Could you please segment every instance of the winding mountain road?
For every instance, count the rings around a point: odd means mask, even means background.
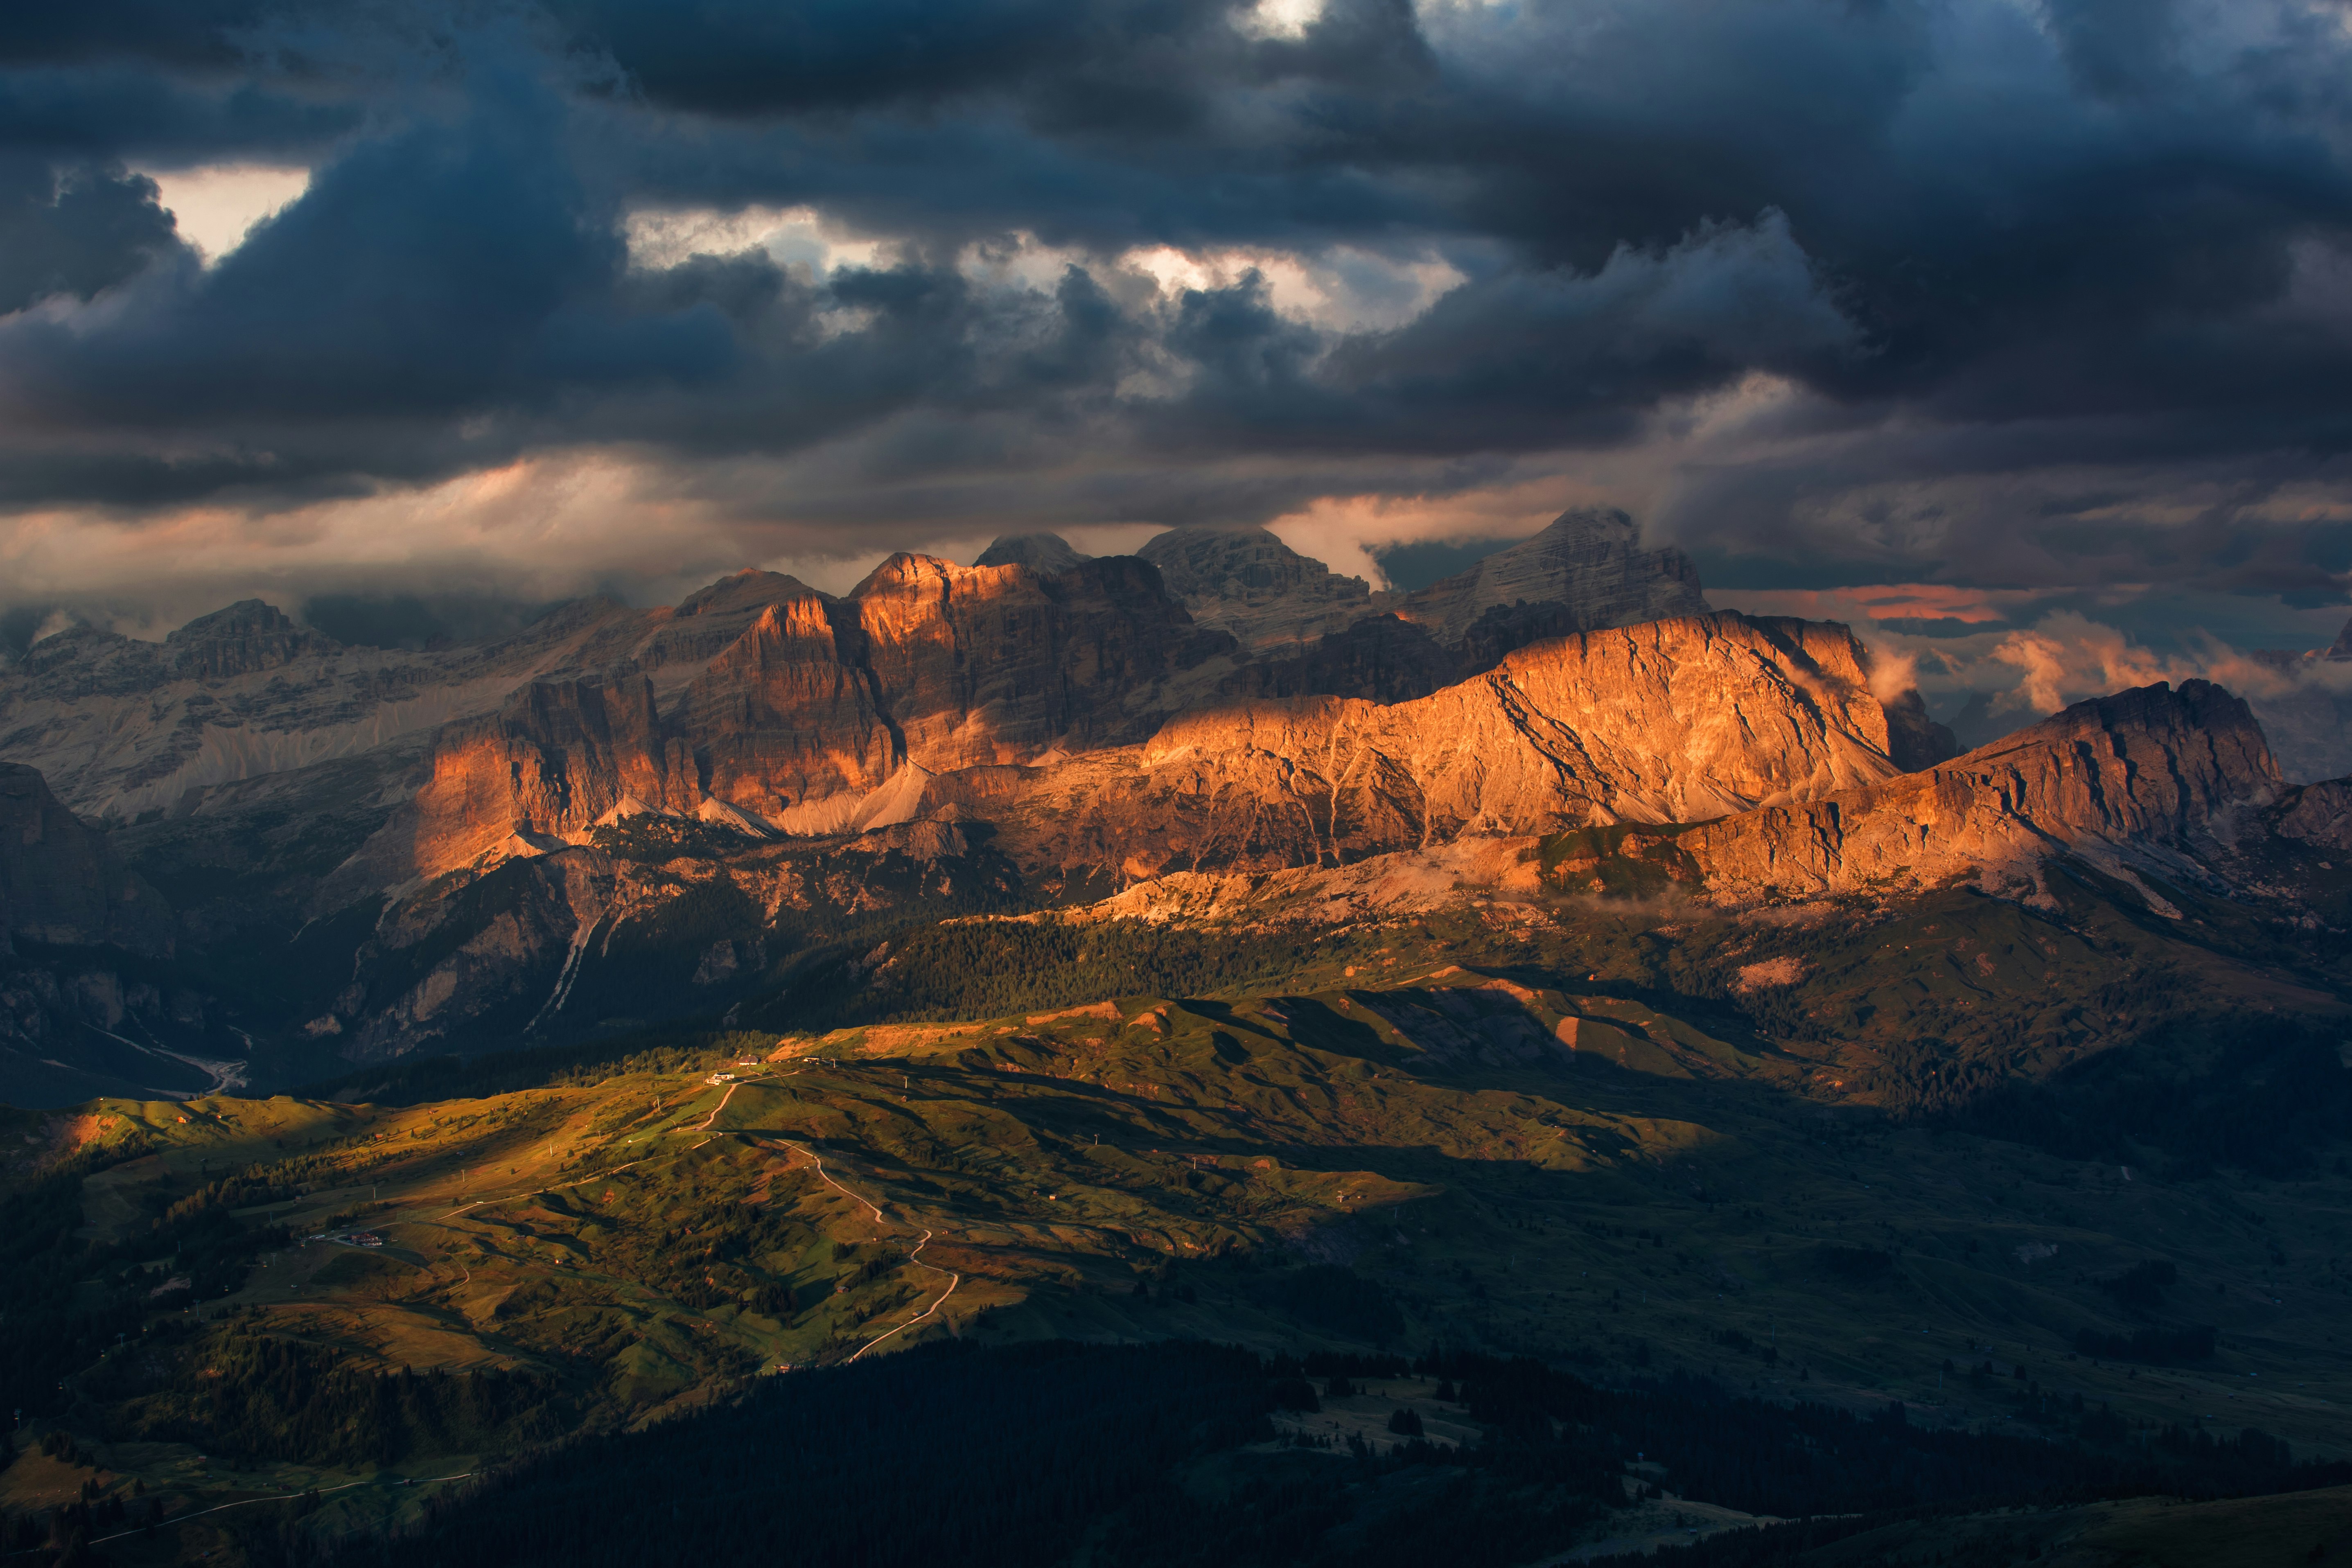
[[[923,1226],[921,1238],[908,1251],[908,1263],[948,1277],[949,1286],[930,1306],[915,1317],[866,1342],[847,1359],[851,1363],[889,1339],[936,1315],[961,1285],[961,1273],[920,1260],[919,1252],[933,1239],[935,1232]],[[823,1181],[870,1211],[878,1225],[890,1224],[881,1207],[841,1184],[825,1170],[821,1158],[813,1151],[779,1137],[774,1142],[806,1156]]]
[[[882,1343],[935,1316],[961,1285],[960,1272],[923,1261],[919,1255],[934,1238],[934,1230],[921,1226],[921,1237],[908,1250],[907,1260],[917,1267],[945,1276],[949,1284],[937,1300],[914,1318],[870,1340],[846,1359],[853,1363]],[[590,1184],[656,1157],[650,1155],[624,1164],[606,1167],[576,1180],[473,1201],[439,1216],[451,1219],[474,1208]],[[784,1138],[771,1138],[772,1143],[806,1157],[822,1181],[869,1211],[877,1226],[892,1226],[882,1207],[840,1183],[828,1172],[815,1152]],[[730,1084],[720,1100],[700,1124],[673,1131],[709,1133],[694,1149],[729,1133],[714,1125],[738,1089],[767,1078],[796,1076],[801,1068],[786,1074],[766,1074]]]

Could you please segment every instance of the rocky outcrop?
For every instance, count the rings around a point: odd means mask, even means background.
[[[125,867],[105,836],[84,824],[55,797],[37,769],[0,763],[0,955],[11,951],[16,938],[62,946],[116,946],[139,953],[165,954],[173,946],[172,914],[158,893]]]
[[[2281,837],[2312,848],[2340,852],[2352,852],[2352,779],[2339,779],[2309,784],[2287,792],[2280,802],[2273,830]]]
[[[717,1015],[760,986],[773,987],[772,961],[887,910],[919,906],[936,918],[1001,906],[1018,892],[1018,876],[974,835],[946,822],[907,823],[832,841],[734,841],[724,854],[697,837],[694,826],[639,813],[607,847],[557,846],[547,854],[509,860],[481,878],[440,879],[387,910],[356,956],[352,984],[306,1030],[353,1059],[378,1059],[601,1026],[617,1027],[693,1008]]]
[[[1609,510],[1579,510],[1566,512],[1538,534],[1476,563],[1469,570],[1404,596],[1398,612],[1447,645],[1462,642],[1483,615],[1518,604],[1559,605],[1568,613],[1562,630],[1593,630],[1708,613],[1695,564],[1677,548],[1643,549],[1639,526],[1625,513]]]
[[[1057,533],[1048,531],[998,536],[974,562],[975,566],[1021,565],[1043,574],[1057,574],[1093,558],[1079,552]]]
[[[824,598],[817,591],[790,575],[746,569],[689,595],[672,610],[646,612],[648,629],[611,661],[615,672],[646,673],[666,696],[681,682],[698,679],[710,664],[736,644],[770,607]],[[583,662],[594,666],[598,649],[583,649]]]
[[[247,599],[196,619],[166,636],[163,653],[173,677],[201,681],[218,680],[277,669],[305,657],[333,653],[341,645],[319,634],[299,627],[278,609],[258,599]]]
[[[1246,702],[1176,716],[1139,749],[1099,753],[1019,777],[965,780],[969,809],[1001,822],[1016,859],[1065,874],[1089,868],[1130,880],[1184,871],[1333,865],[1466,837],[1541,834],[1588,824],[1689,822],[1880,783],[1895,775],[1885,714],[1869,691],[1860,647],[1843,626],[1725,614],[1580,635],[1510,653],[1492,672],[1420,700],[1390,705],[1330,698]]]
[[[1952,759],[1961,750],[1952,729],[1931,719],[1921,694],[1913,687],[1883,702],[1889,728],[1889,754],[1905,772],[1917,772]]]
[[[663,810],[677,797],[698,803],[692,770],[661,744],[650,681],[636,676],[608,683],[600,679],[534,683],[521,689],[497,716],[452,725],[440,735],[427,781],[411,803],[362,852],[367,874],[356,881],[347,876],[331,888],[338,900],[478,860],[485,856],[555,847],[631,801]]]
[[[2115,879],[2162,918],[2186,918],[2164,889],[2202,888],[2265,904],[2285,927],[2333,931],[2352,912],[2336,858],[2352,852],[2352,779],[2284,787],[2247,705],[2216,686],[2191,680],[2177,690],[2161,684],[2079,704],[2030,729],[1934,769],[1804,801],[1769,805],[1701,823],[1544,835],[1525,820],[1494,819],[1492,830],[1332,864],[1275,870],[1202,860],[1199,869],[1178,867],[1088,907],[1076,918],[1325,922],[1370,919],[1465,898],[1534,899],[1544,892],[1674,898],[1730,909],[1856,896],[1889,901],[1953,884],[2048,906],[2051,862],[2065,858]]]
[[[1215,671],[1186,679],[1231,647],[1230,638],[1195,627],[1148,563],[1130,556],[1087,562],[1050,576],[1023,566],[964,567],[931,557],[894,555],[840,601],[781,578],[760,592],[793,594],[772,604],[663,710],[650,678],[590,678],[530,685],[495,716],[447,728],[434,753],[428,782],[330,890],[340,898],[362,886],[399,885],[482,859],[583,841],[616,811],[711,816],[754,833],[831,834],[905,820],[922,807],[926,779],[966,769],[1033,764],[1065,753],[1136,743],[1202,691]]]
[[[1191,526],[1171,530],[1148,541],[1137,553],[1158,568],[1170,592],[1180,599],[1200,625],[1230,633],[1246,651],[1286,650],[1345,630],[1361,616],[1387,606],[1396,596],[1375,594],[1362,579],[1334,574],[1324,563],[1298,553],[1264,529]]]
[[[1864,650],[1843,626],[1723,614],[1575,635],[1510,652],[1486,674],[1397,703],[1306,696],[1202,702],[1182,667],[1202,641],[1132,557],[1089,563],[1058,577],[902,556],[838,602],[814,595],[770,609],[664,715],[646,681],[536,684],[493,719],[451,727],[412,808],[373,844],[366,885],[399,884],[466,864],[583,841],[617,812],[726,816],[751,833],[838,834],[952,810],[999,825],[1014,859],[1048,877],[1145,878],[1171,869],[1328,865],[1466,836],[1542,833],[1588,824],[1696,821],[1874,784],[1896,774],[1885,710],[1870,693]],[[1230,692],[1248,669],[1216,659],[1190,673]],[[1424,649],[1421,633],[1392,620],[1386,635]]]
[[[1693,829],[1674,840],[1713,898],[1739,903],[1865,890],[1902,891],[1976,877],[1990,889],[2032,890],[2042,863],[2057,853],[2078,854],[2128,877],[2138,867],[2198,874],[2194,840],[2242,805],[2270,803],[2282,784],[2263,733],[2244,702],[2211,683],[2191,679],[2176,689],[2163,683],[2077,704],[2046,721],[1933,769],[1871,787],[1756,811]]]
[[[906,760],[934,773],[977,765],[1026,763],[1055,750],[1076,751],[1140,740],[1169,710],[1169,681],[1231,647],[1229,639],[1202,632],[1164,590],[1158,571],[1135,556],[1090,561],[1052,576],[1017,566],[964,568],[930,557],[899,555],[886,563],[849,595],[861,658],[904,741]]]
[[[866,795],[881,787],[901,763],[899,742],[885,714],[875,679],[855,657],[863,633],[850,624],[851,657],[845,658],[834,618],[840,609],[813,594],[767,609],[760,620],[689,686],[671,716],[667,732],[682,762],[663,767],[662,793],[640,797],[668,810],[691,814],[708,797],[751,813],[754,821],[787,831],[812,831],[794,814],[838,796]]]

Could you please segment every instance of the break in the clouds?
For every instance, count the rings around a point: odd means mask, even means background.
[[[1176,522],[1263,522],[1345,568],[1372,573],[1391,543],[1520,536],[1571,501],[1622,503],[1697,554],[1725,602],[1837,602],[1922,658],[2038,692],[2011,638],[2073,637],[2067,669],[2098,666],[2088,637],[2164,650],[2326,642],[2352,584],[2352,138],[2347,13],[2338,1],[1870,0],[870,1],[793,6],[613,0],[355,7],[209,1],[50,8],[0,23],[0,550],[9,605],[161,625],[215,589],[281,599],[417,593],[449,578],[518,599],[597,588],[645,596],[749,560],[835,582],[893,547],[971,552],[999,529],[1064,528],[1111,548]]]

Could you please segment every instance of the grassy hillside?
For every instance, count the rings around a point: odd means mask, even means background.
[[[179,1510],[317,1489],[315,1534],[418,1507],[383,1476],[456,1477],[564,1433],[619,1433],[730,1399],[782,1369],[866,1363],[920,1345],[1212,1339],[1267,1356],[1531,1355],[1606,1388],[1686,1375],[1757,1400],[1877,1416],[1900,1401],[1907,1428],[2055,1441],[2121,1464],[2255,1430],[2300,1458],[2351,1455],[2346,1300],[2343,1012],[2321,973],[2258,963],[2237,937],[2200,942],[2087,886],[2049,912],[1969,894],[1841,919],[1703,921],[1622,906],[1476,910],[1339,932],[1158,931],[1056,921],[984,921],[912,931],[799,976],[794,1030],[680,1035],[367,1070],[308,1099],[99,1101],[70,1114],[7,1113],[4,1394],[78,1454],[27,1455],[0,1475],[0,1511],[146,1494]]]

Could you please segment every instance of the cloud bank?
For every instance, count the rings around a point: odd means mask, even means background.
[[[1695,552],[1721,599],[1846,604],[1923,674],[2034,700],[2067,689],[2032,639],[2062,642],[2069,672],[2328,642],[2352,592],[2352,126],[2342,89],[2352,44],[2342,5],[1784,0],[1340,0],[1299,4],[882,0],[779,8],[707,0],[348,7],[209,0],[16,16],[0,31],[0,609],[161,627],[226,595],[413,595],[453,579],[519,600],[598,590],[646,599],[747,561],[839,574],[895,547],[970,553],[998,530],[1065,528],[1108,543],[1186,521],[1257,522],[1368,574],[1389,543],[1524,535],[1569,503],[1622,504]]]

